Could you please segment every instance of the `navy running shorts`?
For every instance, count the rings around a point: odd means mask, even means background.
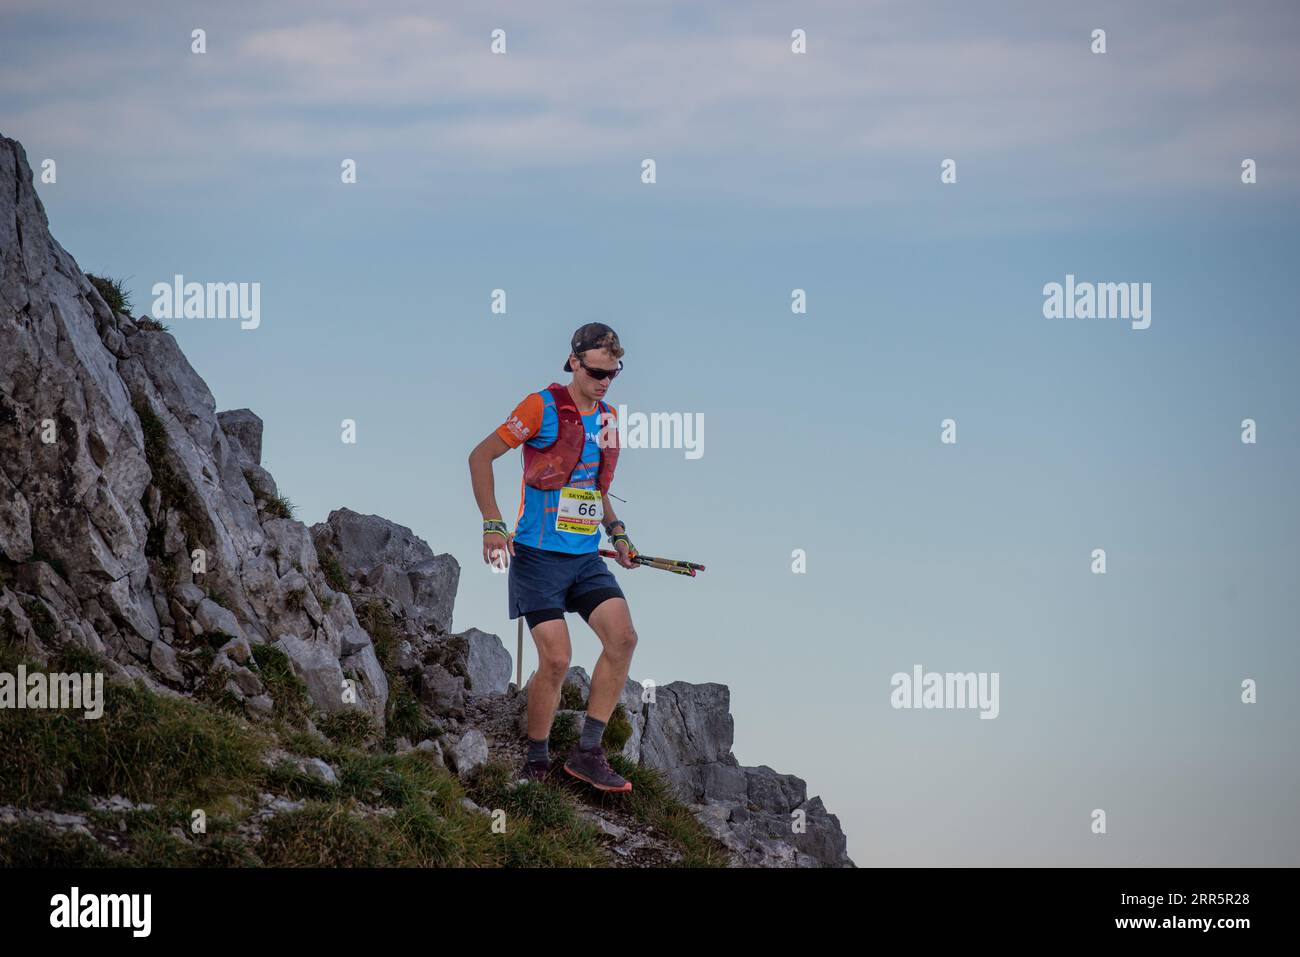
[[[605,559],[594,550],[588,553],[576,554],[532,548],[516,541],[509,569],[508,590],[509,616],[511,620],[524,616],[530,628],[542,622],[563,617],[566,612],[577,612],[586,622],[597,605],[612,597],[625,597]]]

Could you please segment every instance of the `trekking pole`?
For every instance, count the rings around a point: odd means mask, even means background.
[[[523,645],[523,624],[524,620],[522,616],[518,620],[518,634],[516,664],[517,662],[516,682],[517,690],[522,691],[522,667]]]
[[[637,553],[631,560],[638,563],[663,570],[694,577],[698,571],[705,570],[705,565],[684,561],[647,556]],[[599,554],[606,557],[618,558],[618,551],[607,549],[600,549]]]

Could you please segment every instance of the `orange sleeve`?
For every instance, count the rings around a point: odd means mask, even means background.
[[[510,448],[514,448],[536,435],[542,425],[544,410],[544,403],[541,395],[532,392],[522,400],[503,424],[497,428],[496,432]]]

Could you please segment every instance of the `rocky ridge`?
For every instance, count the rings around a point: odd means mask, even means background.
[[[139,681],[160,695],[212,698],[258,721],[284,712],[266,663],[285,660],[309,697],[305,723],[359,711],[368,716],[378,740],[398,751],[420,747],[462,776],[488,760],[520,760],[526,695],[512,684],[512,658],[498,638],[478,629],[450,632],[460,567],[450,554],[437,554],[408,528],[381,517],[339,509],[311,528],[295,519],[262,461],[262,421],[249,409],[218,411],[214,397],[171,336],[150,319],[116,313],[52,235],[21,144],[0,136],[0,637],[40,662],[62,648],[77,647],[101,657],[110,676]],[[740,765],[732,754],[733,728],[726,685],[674,682],[651,690],[629,680],[620,707],[629,729],[621,754],[633,763],[658,769],[703,825],[726,846],[734,866],[852,866],[838,822],[798,777]],[[614,854],[634,862],[671,863],[671,855],[649,830],[604,800],[584,811],[609,839]],[[85,820],[30,808],[0,807],[0,824],[36,816],[54,826],[85,828]],[[590,680],[577,667],[568,674],[572,704],[585,701]],[[328,764],[301,770],[327,778]]]

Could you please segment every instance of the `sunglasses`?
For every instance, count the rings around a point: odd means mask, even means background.
[[[618,375],[623,369],[623,361],[619,359],[619,365],[617,369],[594,369],[588,366],[578,357],[578,364],[593,378],[599,381],[607,379],[611,379]]]

